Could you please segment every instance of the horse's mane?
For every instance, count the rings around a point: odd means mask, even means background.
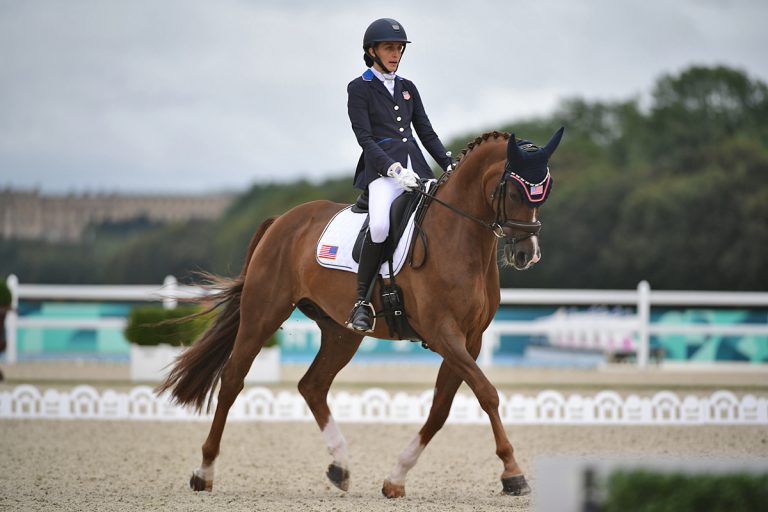
[[[464,157],[476,147],[486,141],[490,139],[495,140],[501,138],[506,141],[511,137],[510,133],[495,131],[485,133],[478,137],[474,140],[469,142],[466,148],[462,150],[460,154],[457,159],[457,164],[462,161]]]

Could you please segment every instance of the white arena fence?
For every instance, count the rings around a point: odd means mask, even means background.
[[[594,396],[566,395],[549,389],[531,397],[518,394],[500,395],[500,414],[504,424],[587,425],[768,425],[768,399],[747,394],[740,398],[730,391],[717,391],[708,396],[681,396],[669,391],[661,391],[647,397],[632,395],[624,397],[613,391],[598,392]],[[41,391],[31,385],[19,385],[12,389],[0,391],[0,419],[110,420],[165,421],[210,421],[211,415],[198,415],[190,409],[172,405],[166,395],[156,396],[150,387],[140,385],[127,391],[99,390],[83,384],[66,391],[51,389]],[[431,407],[433,390],[416,393],[398,392],[390,393],[378,387],[358,392],[338,392],[329,394],[329,404],[337,422],[423,424]],[[313,417],[303,399],[297,392],[283,391],[274,392],[264,387],[250,387],[240,394],[229,413],[230,420],[283,422],[312,421]],[[455,398],[448,420],[452,424],[487,424],[488,418],[473,395],[458,393]]]
[[[636,314],[620,317],[613,315],[593,315],[583,321],[555,316],[545,321],[537,320],[519,321],[499,320],[492,322],[483,335],[483,345],[478,361],[481,366],[488,367],[493,365],[494,352],[505,335],[541,335],[556,339],[587,341],[581,345],[608,350],[614,339],[631,338],[630,344],[637,357],[637,365],[642,368],[648,365],[650,335],[679,334],[749,336],[768,336],[768,324],[653,324],[650,320],[651,307],[768,307],[768,292],[652,291],[648,282],[642,280],[634,290],[501,289],[501,305],[629,306],[635,310]],[[175,276],[166,276],[163,285],[66,285],[20,284],[17,277],[12,274],[6,280],[12,295],[12,305],[6,319],[8,345],[5,362],[15,363],[17,359],[17,331],[19,327],[37,327],[52,328],[61,327],[91,329],[106,328],[124,328],[127,319],[121,317],[92,319],[57,318],[53,319],[19,317],[17,313],[19,300],[44,300],[151,301],[162,302],[166,308],[175,308],[178,302],[198,297],[206,291],[202,287],[179,285]],[[289,320],[290,328],[297,333],[314,333],[319,331],[313,322]]]

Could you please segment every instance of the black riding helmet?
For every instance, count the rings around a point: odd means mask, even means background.
[[[366,65],[370,67],[375,62],[384,69],[388,69],[380,60],[378,56],[372,58],[368,53],[368,49],[375,46],[376,43],[385,42],[399,42],[403,43],[403,52],[406,45],[411,42],[407,38],[404,27],[396,20],[389,18],[382,18],[376,20],[370,24],[365,32],[363,39],[364,58]]]

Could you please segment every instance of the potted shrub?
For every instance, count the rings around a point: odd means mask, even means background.
[[[5,321],[7,313],[10,309],[12,304],[12,297],[11,292],[7,285],[5,280],[0,280],[0,353],[3,353],[6,349],[7,342],[6,337]]]
[[[208,318],[196,317],[188,321],[180,321],[185,317],[198,313],[200,308],[193,306],[182,306],[172,309],[166,309],[158,305],[136,306],[131,309],[124,335],[131,344],[130,365],[131,379],[135,381],[160,381],[164,371],[186,345],[190,345],[207,327]]]
[[[170,310],[158,305],[132,307],[125,332],[125,336],[131,344],[131,361],[130,372],[132,381],[161,381],[177,356],[203,333],[216,314],[193,316],[202,311],[202,307],[195,305],[182,305]],[[245,382],[273,382],[280,379],[280,355],[275,334],[267,342],[252,366]]]
[[[0,354],[6,351],[7,345],[5,322],[7,313],[10,309],[12,304],[12,296],[10,290],[7,285],[5,280],[0,280]],[[4,381],[4,375],[1,369],[0,372],[0,381]]]

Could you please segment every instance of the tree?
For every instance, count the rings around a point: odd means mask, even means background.
[[[516,287],[591,288],[634,288],[639,280],[648,279],[655,289],[702,289],[765,290],[768,279],[768,129],[768,86],[735,68],[694,66],[677,74],[663,75],[656,83],[648,110],[640,109],[637,99],[615,102],[591,102],[581,99],[565,100],[551,116],[517,121],[497,128],[542,143],[561,125],[567,126],[564,139],[551,163],[555,188],[541,211],[543,261],[525,273],[502,268],[502,285]],[[267,217],[281,213],[298,204],[319,198],[350,204],[358,194],[351,186],[351,170],[347,177],[322,183],[259,184],[246,191],[220,220],[162,226],[144,225],[140,222],[92,228],[93,235],[78,245],[4,240],[0,245],[0,262],[26,282],[159,282],[169,272],[182,278],[198,268],[228,275],[237,274],[253,231]],[[448,146],[456,156],[478,132],[449,141]]]
[[[768,143],[768,88],[764,83],[751,80],[744,72],[722,66],[710,68],[694,66],[676,76],[666,75],[659,79],[653,91],[653,102],[644,135],[638,140],[646,149],[649,160],[662,172],[690,173],[702,168],[717,150],[717,146],[731,138],[744,138],[756,140],[765,147]]]

